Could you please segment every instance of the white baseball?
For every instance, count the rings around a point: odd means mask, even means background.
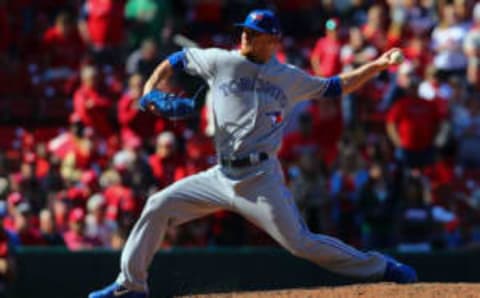
[[[399,64],[403,62],[404,58],[403,54],[402,52],[398,50],[399,51],[394,51],[390,56],[391,61],[396,64]]]

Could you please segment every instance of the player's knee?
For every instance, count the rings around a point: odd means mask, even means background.
[[[154,213],[158,215],[159,212],[164,212],[168,208],[168,204],[171,199],[168,193],[162,191],[153,195],[148,198],[144,209],[144,213]]]

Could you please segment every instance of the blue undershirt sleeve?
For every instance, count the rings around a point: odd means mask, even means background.
[[[185,52],[183,51],[179,51],[170,55],[167,59],[172,66],[175,71],[183,71],[185,68],[185,63],[186,59]]]
[[[341,95],[342,93],[342,91],[341,80],[339,76],[333,76],[335,77],[328,78],[327,81],[327,88],[325,91],[324,95],[327,97],[336,97]]]

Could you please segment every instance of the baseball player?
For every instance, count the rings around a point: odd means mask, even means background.
[[[112,285],[90,294],[88,298],[124,297],[133,298],[148,297],[147,270],[163,238],[168,225],[178,225],[223,209],[238,213],[265,231],[282,246],[296,256],[307,259],[332,272],[371,281],[391,281],[401,283],[415,282],[417,278],[413,268],[376,252],[361,252],[332,237],[310,232],[304,223],[285,183],[276,154],[282,139],[282,130],[292,108],[297,102],[311,98],[326,98],[352,92],[390,66],[400,62],[392,56],[399,49],[392,49],[375,60],[352,71],[329,78],[314,77],[291,65],[279,63],[274,57],[281,35],[279,20],[271,10],[253,10],[242,23],[237,25],[243,28],[240,50],[204,49],[185,49],[170,56],[157,67],[146,83],[140,106],[164,117],[181,118],[195,111],[195,98],[176,98],[157,89],[176,72],[182,71],[203,78],[208,84],[211,91],[215,132],[214,138],[219,164],[207,170],[177,182],[150,197],[138,221],[131,232],[122,253],[119,276]]]

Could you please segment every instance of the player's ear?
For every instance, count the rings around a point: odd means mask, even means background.
[[[281,42],[281,35],[277,34],[278,35],[273,35],[272,37],[274,41],[276,44],[280,44]]]

